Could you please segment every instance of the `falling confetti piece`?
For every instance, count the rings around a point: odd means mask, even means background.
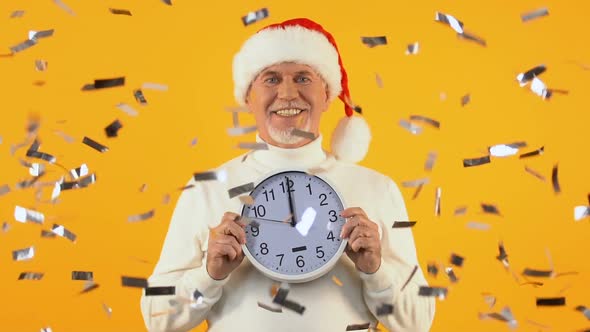
[[[496,259],[501,262],[507,269],[509,266],[508,257],[507,253],[503,244],[503,242],[499,242],[498,248],[499,252],[498,256],[496,256]]]
[[[410,180],[408,181],[404,181],[401,183],[403,187],[418,187],[429,183],[431,179],[427,178],[420,178],[422,179]]]
[[[488,303],[489,308],[492,309],[496,303],[496,297],[490,294],[485,293],[481,295],[485,296],[484,297],[484,301],[487,305]]]
[[[501,214],[499,210],[495,205],[489,204],[481,203],[481,205],[483,212],[489,214],[500,215],[501,217]]]
[[[472,33],[466,31],[462,32],[464,33],[458,34],[458,37],[465,39],[469,41],[472,41],[482,46],[487,46],[487,42],[482,38]]]
[[[434,151],[432,151],[428,153],[428,156],[426,162],[425,160],[424,170],[427,171],[432,171],[438,156],[438,153]]]
[[[410,228],[415,226],[416,222],[417,221],[394,221],[392,228]]]
[[[117,87],[126,85],[125,84],[125,77],[116,77],[118,78],[102,79],[96,79],[94,80],[94,84],[87,84],[81,89],[84,91],[109,88]]]
[[[552,94],[550,90],[548,90],[544,82],[539,79],[539,78],[535,77],[532,81],[530,88],[532,92],[541,97],[545,100],[550,98]]]
[[[467,228],[476,230],[485,231],[489,230],[491,227],[491,225],[485,223],[479,222],[471,221],[466,224],[466,226]]]
[[[41,237],[44,238],[55,238],[56,236],[56,234],[50,231],[45,230],[41,230]]]
[[[63,226],[56,224],[54,224],[52,228],[52,232],[59,236],[63,237],[71,241],[71,242],[75,242],[77,237],[76,235],[67,229]]]
[[[283,312],[281,307],[276,307],[268,305],[259,301],[258,302],[258,306],[266,310],[276,313],[281,313]]]
[[[454,17],[452,15],[444,14],[436,11],[435,16],[435,21],[443,23],[448,25],[459,34],[463,34],[463,23],[459,21]]]
[[[438,273],[439,270],[436,264],[432,263],[427,265],[427,270],[428,274],[429,274],[435,277],[439,274]]]
[[[214,180],[224,182],[227,180],[227,172],[224,170],[220,170],[216,171],[210,171],[206,172],[194,173],[193,178],[196,181],[210,181]]]
[[[23,272],[19,274],[18,280],[40,280],[44,277],[44,273],[34,272]]]
[[[455,209],[454,214],[456,216],[465,215],[466,213],[468,208],[466,206],[462,206]]]
[[[14,261],[22,261],[29,260],[34,258],[35,252],[34,246],[26,248],[12,251],[12,256]]]
[[[18,18],[22,17],[25,13],[25,11],[23,10],[15,10],[15,12],[14,10],[10,16],[10,18]]]
[[[105,128],[105,132],[108,138],[109,137],[117,137],[118,135],[118,131],[123,127],[122,123],[118,120],[115,120]]]
[[[108,304],[102,303],[102,307],[105,312],[110,319],[112,314],[112,309],[107,305]]]
[[[11,191],[9,185],[3,185],[1,186],[0,187],[0,196],[2,196],[10,192]]]
[[[291,133],[293,135],[299,137],[305,138],[311,140],[315,140],[316,137],[314,133],[309,132],[301,130],[297,128],[294,128]]]
[[[556,297],[554,298],[537,298],[536,301],[536,305],[539,306],[562,306],[566,305],[566,301],[565,297]]]
[[[489,147],[488,150],[491,156],[498,157],[506,157],[514,155],[518,153],[520,147],[524,147],[527,145],[526,142],[513,142],[515,143],[504,144],[500,144],[492,146]]]
[[[269,12],[267,8],[261,8],[261,9],[247,13],[246,15],[241,18],[244,25],[245,26],[247,26],[262,20],[268,17],[269,16]]]
[[[35,67],[37,71],[45,71],[47,70],[48,62],[44,60],[38,59],[39,60],[35,60]]]
[[[132,16],[132,14],[129,10],[123,9],[108,8],[110,9],[109,10],[112,14],[119,15],[123,15]]]
[[[387,45],[387,40],[386,36],[376,36],[374,37],[361,37],[361,42],[370,48],[372,48],[381,45]]]
[[[239,136],[254,132],[257,130],[257,125],[252,125],[254,126],[242,127],[235,127],[229,128],[228,127],[227,132],[229,136]],[[233,113],[236,114],[238,113]]]
[[[544,146],[542,146],[542,147],[534,151],[529,152],[521,154],[519,157],[520,159],[540,155],[544,153]]]
[[[423,184],[422,184],[418,186],[415,191],[412,197],[412,200],[415,200],[418,196],[422,190],[424,186]]]
[[[462,96],[461,101],[461,106],[463,107],[469,103],[470,103],[471,99],[471,98],[470,94],[465,94],[467,95]]]
[[[53,132],[55,133],[55,134],[63,138],[66,142],[71,144],[75,142],[76,140],[72,137],[68,135],[61,131],[57,130]]]
[[[555,194],[559,194],[561,191],[561,190],[558,178],[558,164],[554,165],[552,172],[552,179],[553,189]]]
[[[451,267],[447,267],[446,269],[445,267],[445,272],[449,279],[451,283],[457,283],[458,281],[458,279],[454,272],[453,268]]]
[[[384,86],[383,81],[380,75],[376,73],[375,76],[376,83],[379,88],[383,88]]]
[[[45,218],[44,214],[33,210],[28,209],[18,206],[16,206],[14,212],[14,216],[15,220],[25,224],[28,220],[29,221],[39,224],[43,224]]]
[[[90,138],[85,136],[83,139],[82,143],[102,153],[106,152],[109,150],[108,147],[105,146],[95,141]]]
[[[514,317],[509,307],[504,307],[500,313],[480,313],[479,316],[480,319],[493,319],[501,321],[508,323],[509,327],[513,329],[517,328],[517,322]]]
[[[466,167],[470,167],[483,165],[491,162],[490,157],[491,156],[486,156],[484,157],[475,158],[467,159],[463,159],[463,166]]]
[[[441,287],[436,287],[420,286],[418,295],[420,296],[433,297],[437,297],[441,300],[444,300],[447,296],[448,292],[447,288]]]
[[[147,82],[142,84],[141,89],[148,90],[167,91],[169,90],[168,86],[164,84]]]
[[[548,9],[546,8],[542,8],[526,13],[525,13],[521,15],[521,19],[523,23],[535,19],[545,16],[549,15]]]
[[[132,277],[126,276],[122,276],[121,278],[122,282],[122,286],[129,287],[143,288],[147,288],[148,287],[148,283],[147,279],[143,278]]]
[[[542,181],[546,181],[546,178],[538,172],[534,170],[527,166],[525,166],[525,171],[534,176],[537,178]]]
[[[574,217],[575,221],[579,221],[589,216],[590,216],[590,206],[576,206],[574,209]]]
[[[3,222],[2,227],[2,232],[6,233],[7,232],[10,230],[10,226],[7,222]]]
[[[423,128],[404,119],[402,119],[399,121],[399,125],[403,128],[407,130],[411,133],[415,135],[417,135],[421,133],[423,129]]]
[[[400,291],[403,291],[411,281],[415,275],[418,269],[418,265],[415,265],[413,269],[408,278],[401,288]]]
[[[72,274],[71,279],[74,280],[78,280],[93,281],[93,272],[89,271],[72,271]]]
[[[100,287],[100,285],[92,281],[87,281],[84,286],[84,287],[80,293],[81,294],[87,293]]]
[[[414,55],[418,54],[419,50],[419,44],[420,43],[416,42],[412,44],[408,44],[407,47],[405,54],[408,55]]]
[[[231,199],[235,197],[245,193],[250,193],[253,189],[254,191],[254,183],[248,183],[230,189],[228,190],[229,198]]]
[[[158,296],[171,295],[175,295],[176,293],[176,287],[174,286],[160,286],[158,287],[149,287],[145,288],[145,295],[148,296]]]
[[[584,306],[578,306],[574,309],[577,311],[582,312],[585,317],[589,320],[590,320],[590,309]]]
[[[344,286],[343,285],[342,281],[334,275],[332,277],[332,281],[337,285],[340,287]]]
[[[75,16],[75,15],[74,11],[70,8],[63,2],[60,0],[54,0],[54,3],[60,7],[63,10],[69,14],[73,16]]]
[[[151,209],[153,210],[147,211],[147,212],[135,215],[132,215],[128,217],[128,222],[138,222],[147,220],[155,216],[155,210]]]
[[[385,303],[383,304],[377,308],[376,313],[377,316],[382,316],[389,315],[393,314],[394,308],[395,307],[391,304],[387,304]]]
[[[527,268],[526,267],[522,274],[526,276],[535,277],[547,277],[547,278],[555,276],[554,275],[554,271],[552,270],[539,270]]]
[[[346,331],[353,331],[366,330],[370,328],[372,324],[368,323],[364,323],[362,324],[351,324],[346,327]]]
[[[139,104],[143,106],[147,105],[147,101],[141,89],[138,89],[133,92],[133,93],[136,100]]]
[[[410,118],[411,121],[414,121],[423,122],[432,126],[438,129],[440,128],[440,122],[438,121],[425,116],[419,115],[411,115]]]
[[[262,142],[260,143],[240,142],[237,147],[241,149],[260,150],[268,150],[268,146],[267,143]]]
[[[255,201],[253,197],[249,195],[245,195],[243,196],[239,196],[238,198],[242,204],[253,206],[251,205],[255,205]]]
[[[437,187],[436,191],[435,202],[435,216],[440,216],[441,212],[441,194],[442,190],[441,187]]]
[[[462,267],[464,261],[464,257],[461,256],[453,253],[451,256],[450,261],[451,264],[460,267]]]
[[[130,116],[137,116],[138,114],[138,112],[130,106],[128,104],[122,103],[120,103],[115,106]]]
[[[516,78],[519,83],[521,87],[526,85],[530,82],[536,77],[546,71],[546,66],[544,65],[539,65],[523,73],[518,74]]]

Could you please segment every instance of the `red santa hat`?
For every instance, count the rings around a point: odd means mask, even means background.
[[[332,35],[316,22],[305,18],[298,18],[270,25],[260,30],[246,41],[234,58],[233,65],[234,93],[237,102],[241,105],[245,105],[246,95],[251,83],[261,71],[272,65],[284,62],[294,62],[308,65],[316,70],[328,85],[329,96],[330,102],[337,97],[344,103],[345,115],[339,122],[333,133],[331,143],[332,152],[338,159],[353,162],[361,161],[367,153],[371,137],[368,125],[362,116],[354,115],[355,106],[351,102],[348,86],[348,77],[343,65],[335,40]],[[361,108],[356,108],[359,114]]]

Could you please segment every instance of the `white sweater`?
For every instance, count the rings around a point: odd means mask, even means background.
[[[403,198],[396,184],[389,178],[373,170],[353,164],[339,161],[322,150],[322,136],[298,149],[284,149],[269,145],[269,150],[252,151],[243,162],[243,155],[219,167],[227,172],[227,181],[188,181],[195,186],[182,192],[175,209],[159,260],[149,281],[149,286],[176,286],[176,295],[142,296],[141,307],[146,326],[151,331],[188,331],[207,319],[210,331],[344,331],[349,324],[374,323],[378,320],[391,331],[429,331],[435,311],[433,298],[418,296],[418,287],[427,284],[420,267],[403,291],[400,290],[418,264],[412,232],[409,228],[391,228],[394,221],[408,220]],[[382,243],[382,263],[378,271],[368,275],[357,270],[345,253],[332,270],[322,277],[307,283],[290,285],[289,299],[306,307],[303,315],[287,310],[277,314],[257,306],[259,301],[268,304],[272,303],[271,286],[278,283],[266,277],[245,258],[241,265],[225,279],[220,281],[212,279],[206,270],[206,256],[209,228],[217,226],[226,210],[240,214],[241,204],[238,198],[229,199],[227,190],[246,183],[259,181],[261,176],[274,170],[291,168],[307,169],[319,167],[324,170],[321,175],[335,185],[348,207],[361,207],[372,221],[378,224]],[[393,314],[376,316],[377,309],[383,304],[394,304]],[[191,305],[181,299],[191,299],[196,289],[202,294],[202,303]],[[333,282],[332,275],[343,282],[342,288]]]

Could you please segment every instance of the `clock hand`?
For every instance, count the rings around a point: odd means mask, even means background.
[[[244,217],[248,222],[255,221],[273,222],[278,223],[286,224],[286,222],[284,221],[272,219],[259,218],[253,217]]]
[[[289,207],[291,215],[291,226],[295,227],[296,223],[296,216],[294,212],[294,204],[290,189],[289,182],[289,180],[287,176],[285,176],[286,180],[287,190],[288,195]]]

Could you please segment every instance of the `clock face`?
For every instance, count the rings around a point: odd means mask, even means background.
[[[242,216],[252,220],[245,230],[247,243],[243,246],[246,255],[255,266],[268,276],[276,280],[291,282],[302,282],[314,279],[328,272],[340,257],[346,245],[346,240],[340,239],[340,232],[346,220],[338,214],[345,208],[342,200],[336,190],[322,178],[299,171],[288,171],[275,174],[260,182],[250,194],[254,200],[254,205],[243,205]]]

